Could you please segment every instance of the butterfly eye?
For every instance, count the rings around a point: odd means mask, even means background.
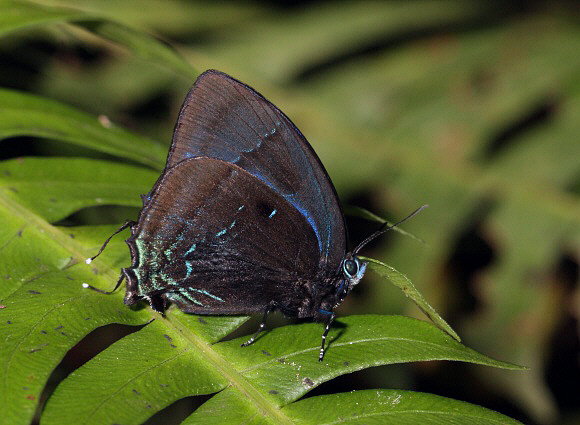
[[[359,267],[357,262],[354,260],[349,259],[344,261],[343,268],[345,273],[351,278],[355,276],[358,272]]]

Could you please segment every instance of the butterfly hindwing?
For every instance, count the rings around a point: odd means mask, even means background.
[[[315,279],[319,270],[319,248],[315,233],[305,217],[269,186],[234,164],[216,159],[198,157],[183,161],[166,171],[156,185],[128,241],[134,255],[133,267],[123,270],[129,281],[126,300],[130,304],[143,297],[162,296],[175,303],[184,311],[205,314],[241,314],[262,311],[272,300],[292,310],[290,299],[297,299],[301,282]]]

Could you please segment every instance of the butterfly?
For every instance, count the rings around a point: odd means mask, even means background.
[[[112,293],[126,280],[125,304],[132,305],[144,299],[158,312],[164,312],[170,302],[186,313],[214,315],[264,314],[258,330],[244,346],[252,343],[263,329],[268,315],[275,309],[290,317],[309,318],[326,323],[318,360],[323,361],[326,336],[335,318],[335,310],[364,275],[367,265],[357,257],[358,251],[373,238],[392,227],[384,226],[351,251],[347,251],[347,235],[344,217],[336,191],[320,160],[304,136],[286,115],[252,88],[222,72],[210,69],[200,75],[187,95],[178,118],[165,168],[149,194],[142,195],[143,205],[137,221],[128,221],[106,241],[97,255],[87,260],[88,264],[100,254],[113,236],[128,227],[132,234],[126,241],[131,251],[132,265],[122,269],[121,277],[112,292],[84,285],[100,292]]]

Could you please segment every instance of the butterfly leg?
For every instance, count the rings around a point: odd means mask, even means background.
[[[257,330],[253,336],[246,342],[240,345],[243,347],[247,346],[253,343],[259,334],[265,327],[267,317],[271,312],[277,308],[277,304],[275,301],[271,301],[266,308],[263,318]]]
[[[334,312],[325,310],[320,310],[321,313],[330,315],[328,320],[324,331],[322,335],[322,343],[320,351],[319,360],[321,362],[322,362],[324,357],[325,351],[325,343],[327,335],[336,316]]]

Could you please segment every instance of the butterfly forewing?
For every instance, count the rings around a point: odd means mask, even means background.
[[[289,310],[297,309],[289,300],[299,300],[300,283],[320,277],[318,240],[307,219],[284,198],[264,183],[236,165],[225,161],[200,157],[183,161],[167,170],[156,185],[128,241],[134,253],[134,264],[124,272],[129,278],[127,298],[129,304],[143,297],[150,298],[160,295],[174,302],[184,311],[207,314],[240,314],[261,311],[273,300]]]
[[[200,76],[188,94],[181,111],[175,130],[172,144],[167,162],[166,171],[185,159],[201,156],[220,159],[237,165],[264,183],[288,202],[291,207],[302,214],[316,235],[318,252],[316,256],[322,269],[338,269],[346,251],[347,240],[343,217],[337,196],[328,176],[316,154],[301,133],[281,111],[251,88],[221,72],[210,70]]]

